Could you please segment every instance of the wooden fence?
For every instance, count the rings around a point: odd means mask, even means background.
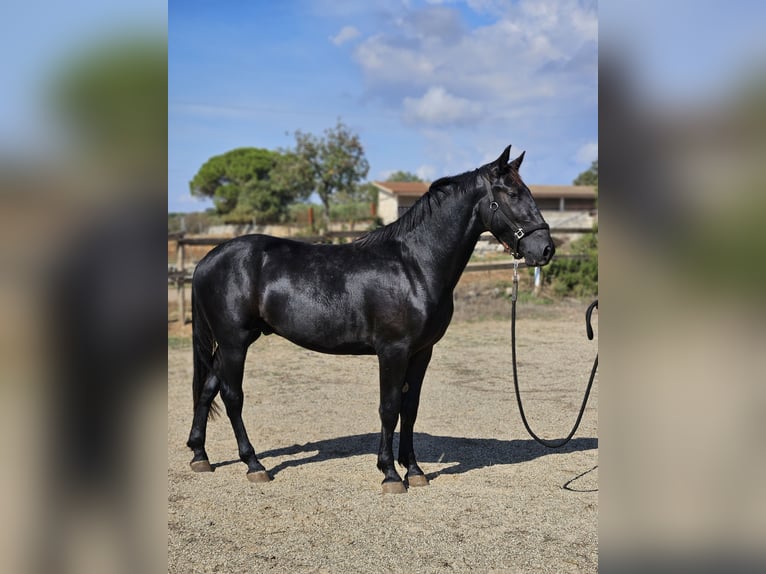
[[[176,286],[177,296],[178,318],[185,320],[186,300],[185,302],[185,285],[191,283],[193,269],[186,269],[185,246],[201,245],[206,246],[215,246],[232,239],[231,237],[185,237],[184,233],[168,233],[168,241],[177,241],[176,262],[174,268],[168,270],[168,284]],[[290,239],[312,243],[332,243],[338,240],[353,240],[366,232],[354,231],[336,231],[320,236],[303,236],[291,237]],[[503,270],[513,268],[513,261],[505,261],[467,264],[464,272]],[[594,233],[594,228],[559,228],[550,230],[551,235],[572,234],[585,234]],[[555,255],[553,259],[578,259],[584,256],[572,255]],[[525,262],[519,262],[518,267],[522,268],[526,267]],[[493,236],[488,241],[496,242]]]

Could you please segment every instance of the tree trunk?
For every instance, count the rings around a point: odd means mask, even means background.
[[[329,201],[323,199],[323,232],[326,233],[330,230],[330,210]]]

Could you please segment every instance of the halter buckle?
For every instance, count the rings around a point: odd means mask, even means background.
[[[521,228],[519,228],[514,234],[515,237],[519,240],[525,236],[525,233],[523,229]]]
[[[495,201],[491,201],[489,205],[489,209],[494,212],[495,210],[496,212],[499,207],[499,204]]]

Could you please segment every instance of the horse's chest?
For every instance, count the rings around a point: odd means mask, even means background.
[[[402,334],[406,337],[412,339],[414,344],[418,347],[429,346],[434,344],[443,337],[450,323],[453,312],[452,298],[434,304],[428,305],[424,308],[412,313],[407,332]]]
[[[434,343],[443,337],[452,319],[454,307],[452,298],[451,296],[439,304],[430,318],[427,330],[432,337]]]

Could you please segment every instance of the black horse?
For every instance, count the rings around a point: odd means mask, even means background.
[[[524,153],[509,164],[509,145],[496,161],[461,175],[439,179],[401,218],[346,245],[315,245],[262,235],[243,236],[221,244],[200,261],[194,273],[192,289],[194,374],[193,379],[194,416],[188,445],[193,451],[192,470],[211,471],[204,445],[207,421],[216,394],[220,392],[237,440],[240,458],[247,464],[249,480],[259,483],[271,478],[257,458],[242,421],[243,396],[242,381],[247,348],[261,335],[276,333],[305,348],[332,354],[376,354],[379,361],[381,435],[377,466],[384,473],[383,492],[405,492],[405,486],[395,468],[392,442],[396,424],[401,417],[399,463],[407,470],[405,478],[411,487],[428,484],[413,451],[413,432],[423,380],[435,343],[442,338],[452,318],[454,289],[481,233],[488,230],[517,257],[524,257],[528,265],[546,265],[555,251],[548,226],[518,172]]]

